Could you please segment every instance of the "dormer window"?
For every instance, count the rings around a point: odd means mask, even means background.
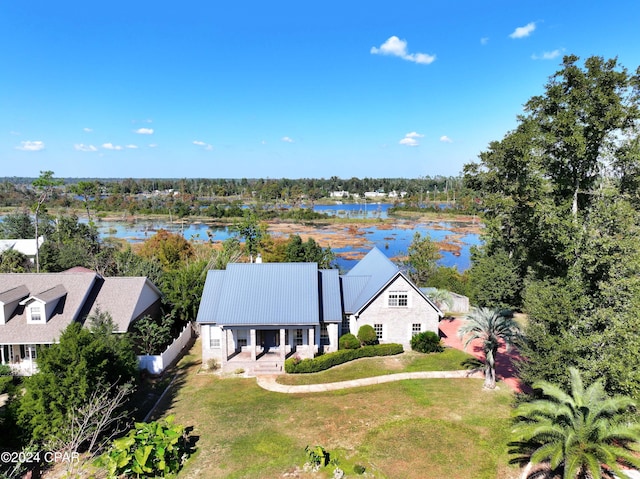
[[[42,310],[40,305],[34,305],[30,307],[30,311],[31,321],[34,322],[40,322],[42,319]]]

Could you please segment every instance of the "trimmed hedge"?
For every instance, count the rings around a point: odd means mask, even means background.
[[[348,349],[357,349],[361,346],[360,341],[356,336],[350,333],[347,333],[339,338],[339,350]]]
[[[288,373],[311,373],[325,370],[337,365],[357,359],[365,357],[384,356],[399,354],[404,351],[402,344],[390,343],[362,347],[357,349],[347,349],[325,354],[312,359],[305,359],[301,360],[295,357],[285,360],[285,371]]]
[[[414,335],[411,340],[411,346],[413,350],[425,353],[440,352],[444,351],[440,338],[437,334],[431,331],[426,331],[421,333]]]
[[[370,345],[374,345],[378,343],[377,335],[372,325],[364,324],[359,329],[357,334],[357,338],[359,339],[363,346]]]

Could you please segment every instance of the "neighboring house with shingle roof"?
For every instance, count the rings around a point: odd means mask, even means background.
[[[126,332],[134,321],[148,314],[153,316],[159,313],[161,292],[146,277],[103,277],[90,270],[75,269],[60,273],[22,273],[0,274],[0,361],[11,366],[25,374],[31,374],[34,370],[38,347],[55,343],[64,329],[74,321],[84,322],[87,316],[99,310],[110,313],[118,332]]]
[[[212,270],[208,273],[197,317],[201,330],[203,362],[214,357],[224,365],[231,359],[242,356],[247,360],[254,361],[269,353],[282,362],[286,356],[294,353],[301,358],[313,357],[317,352],[337,351],[339,335],[349,332],[356,334],[361,325],[370,324],[375,328],[381,342],[396,342],[408,347],[413,333],[430,330],[438,333],[438,321],[444,314],[379,250],[375,247],[347,274],[340,277],[337,270],[321,270],[316,263],[229,263],[226,270]]]

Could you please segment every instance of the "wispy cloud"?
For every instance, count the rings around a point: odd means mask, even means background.
[[[83,131],[88,133],[93,132],[93,129],[91,128],[86,127],[82,129],[84,130]]]
[[[119,145],[114,145],[111,143],[104,143],[102,146],[103,149],[112,150],[123,150],[123,147]]]
[[[563,50],[559,49],[558,49],[551,51],[547,52],[543,52],[542,55],[533,54],[531,58],[535,60],[552,60],[560,56],[561,55]]]
[[[140,128],[136,130],[134,130],[135,133],[140,134],[147,135],[151,135],[154,133],[154,129],[150,128]]]
[[[489,42],[489,38],[487,37],[482,37],[480,40],[480,44],[483,45],[487,45]]]
[[[125,148],[130,149],[138,149],[138,146],[134,144],[130,144],[125,146],[127,147]]]
[[[536,26],[535,22],[531,22],[526,25],[521,27],[518,27],[508,36],[513,39],[518,39],[527,37],[535,30]]]
[[[147,146],[150,148],[156,148],[158,145],[154,143],[150,144]]]
[[[20,145],[21,146],[14,147],[17,149],[23,151],[38,151],[43,150],[45,146],[43,141],[22,141]]]
[[[430,64],[436,60],[437,56],[423,53],[409,53],[407,50],[407,44],[406,40],[402,40],[395,36],[391,36],[379,47],[373,47],[369,50],[371,54],[376,54],[396,56],[405,60],[420,64]]]
[[[287,136],[283,136],[285,137],[282,137],[281,141],[289,143],[294,143],[294,140],[291,138]]]
[[[212,145],[202,141],[196,140],[194,140],[193,143],[194,145],[199,146],[208,151],[214,150]]]
[[[453,143],[453,140],[449,137],[445,135],[444,135],[440,137],[440,141],[442,142],[449,143]]]
[[[93,152],[98,151],[98,148],[93,145],[78,144],[74,144],[74,149],[77,151],[89,152]]]
[[[419,143],[417,139],[425,136],[416,132],[410,132],[405,135],[405,137],[400,140],[399,143],[401,145],[414,147],[419,145]]]

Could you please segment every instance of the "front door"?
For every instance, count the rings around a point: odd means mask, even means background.
[[[261,344],[264,348],[264,352],[269,352],[269,350],[277,346],[279,342],[279,331],[275,330],[261,330]]]

